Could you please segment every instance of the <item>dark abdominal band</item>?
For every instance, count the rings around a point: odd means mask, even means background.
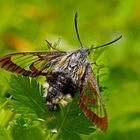
[[[73,98],[75,94],[78,90],[79,92],[79,87],[75,85],[71,78],[68,75],[68,74],[60,72],[52,72],[50,73],[49,73],[47,78],[47,82],[49,85],[46,98],[45,97],[46,103],[47,105],[49,110],[54,111],[59,109],[59,106],[57,100],[58,98],[58,100],[64,97],[65,95],[70,94]]]
[[[79,87],[74,84],[72,80],[68,75],[68,74],[60,72],[52,72],[52,73],[48,75],[47,81],[50,87],[52,87],[53,90],[53,87],[55,91],[56,90],[64,95],[69,94],[73,97],[75,94],[75,92],[79,91]],[[59,92],[58,95],[59,97]]]

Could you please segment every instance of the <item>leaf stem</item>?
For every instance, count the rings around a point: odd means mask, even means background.
[[[8,102],[8,99],[9,101],[12,97],[12,94],[0,107],[0,109],[4,108],[4,105],[5,107]]]
[[[59,135],[61,131],[62,127],[63,129],[63,124],[64,124],[70,109],[71,104],[69,105],[68,106],[65,114],[62,108],[61,112],[62,111],[61,115],[64,116],[63,119],[63,120],[58,130],[58,133],[53,135],[49,140],[56,140],[56,139]],[[48,140],[47,137],[46,140]]]

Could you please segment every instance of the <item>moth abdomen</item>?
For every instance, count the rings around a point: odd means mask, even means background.
[[[48,75],[47,80],[48,84],[53,87],[57,89],[64,94],[64,95],[69,93],[73,97],[76,91],[80,91],[79,90],[78,84],[77,86],[72,79],[67,73],[61,72],[52,72],[52,73]]]
[[[72,101],[72,97],[74,97],[75,93],[79,91],[79,87],[75,84],[74,83],[70,77],[66,73],[62,72],[52,72],[48,74],[47,81],[46,81],[48,84],[48,88],[45,94],[46,94],[45,97],[46,103],[49,109],[50,110],[54,111],[58,109],[60,104],[60,106],[64,106],[66,105],[70,102]]]

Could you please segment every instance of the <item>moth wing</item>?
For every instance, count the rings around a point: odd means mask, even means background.
[[[82,89],[80,98],[79,103],[80,108],[81,108],[87,117],[94,123],[96,127],[103,131],[106,131],[107,127],[107,114],[103,100],[96,81],[91,67],[89,67],[88,72],[87,82],[85,87]]]
[[[2,68],[8,71],[13,72],[26,76],[34,77],[39,75],[43,75],[47,74],[48,70],[58,62],[61,58],[61,56],[65,55],[65,53],[59,52],[26,52],[22,53],[16,53],[10,54],[6,56],[1,59],[0,60],[0,68]]]

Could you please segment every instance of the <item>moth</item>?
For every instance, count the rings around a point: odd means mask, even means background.
[[[91,66],[91,62],[89,61],[88,56],[91,50],[103,47],[113,43],[119,40],[123,36],[121,36],[114,40],[110,42],[103,45],[98,46],[89,48],[82,45],[79,35],[77,25],[77,12],[74,19],[75,23],[76,34],[80,43],[81,47],[74,51],[66,52],[60,51],[55,48],[47,41],[49,46],[53,48],[55,51],[45,52],[27,52],[15,53],[7,55],[0,59],[0,67],[8,71],[19,74],[25,76],[32,77],[36,77],[42,75],[46,77],[46,81],[43,85],[45,97],[45,102],[49,110],[53,111],[57,110],[60,106],[64,106],[71,102],[74,95],[78,92],[80,93],[79,106],[84,113],[96,126],[98,128],[104,132],[107,128],[107,114],[100,90],[93,71]]]

